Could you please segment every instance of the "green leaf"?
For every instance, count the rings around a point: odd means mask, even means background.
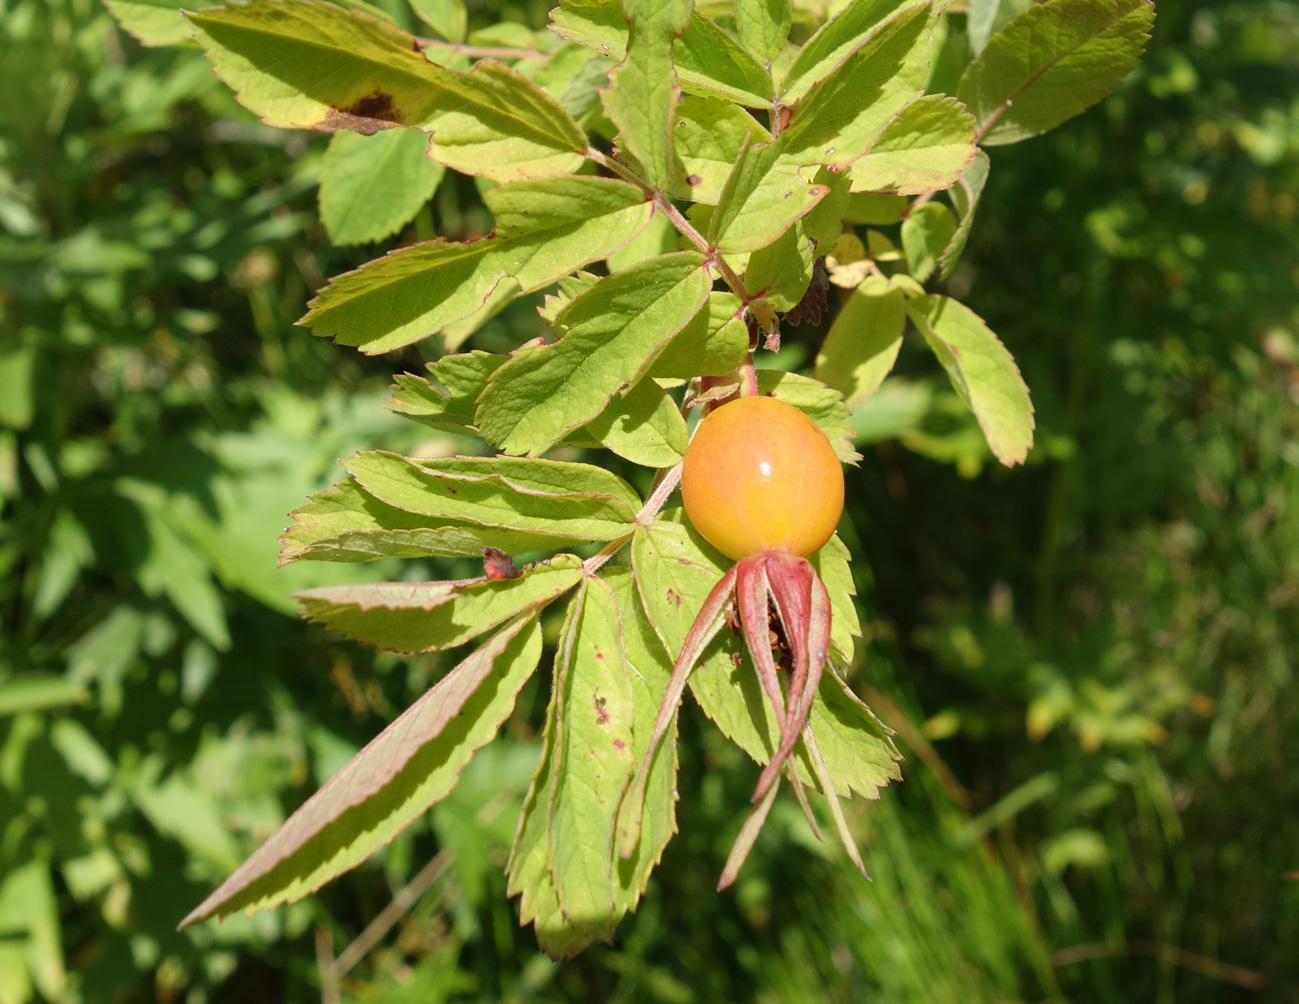
[[[831,653],[844,665],[851,664],[854,653],[854,638],[860,638],[862,633],[853,597],[857,594],[850,563],[851,554],[836,532],[823,547],[808,559],[826,587],[831,603],[832,615],[831,638]]]
[[[909,315],[945,369],[955,389],[976,416],[991,450],[1004,465],[1011,466],[1024,461],[1033,441],[1034,417],[1028,390],[1011,355],[978,315],[958,302],[943,296],[931,295],[908,303]]]
[[[451,42],[463,42],[467,32],[467,10],[464,0],[410,0],[411,7],[420,19],[432,27],[443,40]]]
[[[736,24],[740,41],[752,52],[765,59],[768,70],[784,49],[791,27],[791,0],[736,0],[735,9]]]
[[[608,257],[607,266],[610,272],[620,271],[649,258],[671,253],[677,250],[678,233],[670,220],[662,212],[655,212],[649,223],[635,239]],[[558,310],[551,312],[547,320],[551,321]],[[592,284],[600,277],[592,275],[590,279]]]
[[[641,503],[633,489],[614,474],[595,466],[538,459],[498,458],[455,458],[444,460],[415,460],[376,450],[351,457],[342,463],[366,492],[388,505],[413,513],[453,522],[561,535],[583,536],[587,540],[615,540],[627,534]]]
[[[635,766],[633,743],[633,692],[622,647],[621,628],[616,601],[607,583],[589,576],[573,602],[575,610],[560,641],[555,661],[555,687],[559,706],[555,734],[556,784],[549,807],[548,852],[551,875],[562,912],[572,925],[594,929],[599,937],[609,938],[617,921],[613,855],[614,827],[620,796]]]
[[[342,245],[373,242],[393,234],[410,221],[431,196],[446,170],[426,157],[427,135],[420,130],[395,128],[368,136],[348,131],[335,132],[324,157],[319,196],[321,218],[333,243]]]
[[[980,151],[953,189],[951,195],[960,216],[960,222],[955,233],[940,257],[939,262],[941,280],[949,278],[960,258],[972,227],[976,209],[990,170],[990,160],[985,152]]]
[[[958,100],[941,95],[927,95],[904,108],[884,130],[867,152],[852,165],[852,189],[856,192],[919,194],[951,187],[969,166],[977,153],[974,144],[975,122]]]
[[[280,538],[282,546],[279,562],[280,566],[299,560],[358,562],[387,558],[452,557],[481,557],[483,547],[493,547],[512,554],[577,545],[588,541],[580,521],[571,527],[567,521],[555,520],[550,530],[478,525],[413,514],[381,502],[350,479],[329,490],[311,496],[311,500],[291,513],[294,522]]]
[[[431,135],[429,156],[446,166],[500,182],[573,173],[581,164],[587,147],[585,134],[556,101],[517,72],[491,61],[478,62],[467,75],[429,62],[408,32],[368,14],[308,0],[252,0],[246,3],[207,9],[188,15],[215,70],[235,91],[238,100],[269,124],[283,128],[347,129],[368,134],[397,125],[420,127]]]
[[[879,790],[891,781],[902,779],[898,764],[902,758],[891,738],[893,734],[845,683],[833,665],[827,665],[814,701],[810,719],[817,744],[840,797],[847,797],[854,791],[868,798],[877,798]]]
[[[672,662],[648,620],[629,569],[607,566],[600,576],[615,593],[622,632],[623,652],[632,685],[634,708],[632,762],[638,765],[646,754],[658,709],[666,693],[673,666]],[[675,815],[677,766],[677,725],[674,717],[652,763],[646,792],[639,843],[635,854],[625,860],[613,854],[616,909],[620,912],[635,909],[653,868],[657,865],[668,842],[677,830]]]
[[[305,616],[351,638],[390,651],[409,653],[447,649],[460,645],[513,618],[548,603],[577,583],[582,578],[581,561],[573,555],[563,554],[524,568],[516,578],[480,579],[418,583],[394,582],[318,587],[293,594],[302,605]]]
[[[182,927],[214,915],[226,916],[242,909],[250,913],[304,897],[328,881],[362,862],[449,792],[475,751],[490,742],[513,708],[518,691],[535,669],[541,650],[541,633],[534,615],[517,618],[469,656],[401,715],[310,799],[182,923]]]
[[[696,10],[692,14],[689,26],[677,39],[672,49],[672,57],[682,89],[690,93],[717,96],[750,107],[763,107],[770,103],[774,89],[769,73],[745,48]],[[552,11],[552,28],[561,37],[586,46],[612,59],[622,61],[626,52],[628,29],[619,0],[562,0],[561,6]]]
[[[30,345],[10,351],[0,352],[0,426],[16,429],[24,429],[30,426],[35,412],[35,368],[37,357],[35,346]]]
[[[395,378],[397,391],[385,405],[393,412],[404,415],[443,431],[458,433],[475,433],[474,416],[476,401],[486,384],[488,377],[509,357],[476,350],[469,353],[449,355],[427,365],[431,380],[409,374],[398,374]]]
[[[643,466],[658,468],[670,467],[680,462],[687,446],[689,436],[686,423],[675,403],[662,388],[648,378],[640,381],[623,396],[614,398],[604,412],[567,438],[565,442],[570,445],[601,445],[622,457]]]
[[[787,145],[784,139],[754,146],[751,141],[743,146],[720,195],[717,207],[710,219],[709,242],[725,252],[745,253],[755,251],[774,242],[798,219],[808,214],[829,191],[829,186],[805,182],[795,163],[783,158]]]
[[[644,376],[671,339],[700,311],[708,295],[710,280],[699,254],[681,253],[647,260],[604,279],[575,299],[556,318],[556,325],[566,330],[559,343],[519,349],[490,379],[478,405],[477,424],[484,437],[508,453],[540,454],[564,436],[602,413],[614,395],[635,384]]]
[[[610,74],[610,85],[601,96],[608,116],[620,130],[619,144],[643,166],[646,179],[656,191],[667,191],[672,180],[673,158],[673,120],[679,94],[672,59],[672,47],[675,39],[689,24],[693,0],[666,0],[652,5],[629,1],[623,9],[631,28],[625,60]]]
[[[720,198],[725,184],[750,137],[753,143],[767,143],[771,138],[769,131],[743,108],[719,98],[686,96],[677,105],[674,145],[677,169],[673,179],[672,196],[714,206]]]
[[[0,679],[0,718],[23,713],[49,710],[85,702],[88,696],[84,688],[59,676],[48,674],[22,674]]]
[[[937,267],[939,258],[954,238],[957,228],[956,220],[949,209],[940,203],[928,202],[913,208],[902,224],[901,235],[910,273],[917,282],[923,283],[931,276]]]
[[[788,144],[787,158],[798,164],[821,163],[837,172],[845,169],[872,147],[875,140],[899,111],[922,94],[928,72],[927,54],[932,40],[933,10],[929,0],[902,9],[850,49],[850,54],[828,75],[794,105],[790,123],[782,137]]]
[[[184,45],[193,41],[194,29],[182,14],[183,0],[105,0],[106,6],[123,28],[146,46],[154,47]]]
[[[907,5],[908,0],[854,0],[817,30],[800,49],[784,75],[780,89],[780,102],[786,106],[794,104],[814,86],[840,67],[881,24]]]
[[[649,371],[650,377],[658,379],[687,379],[697,376],[723,376],[732,372],[742,364],[748,352],[749,335],[743,318],[741,301],[731,292],[718,291],[709,293],[706,309],[699,312],[671,341],[658,357]]]
[[[7,860],[5,873],[0,876],[0,930],[5,934],[0,940],[0,994],[17,994],[4,999],[20,1003],[29,999],[32,984],[46,1001],[65,1000],[66,977],[58,902],[48,862],[41,857],[27,857],[20,852],[18,865]]]
[[[850,414],[840,392],[827,386],[818,380],[794,373],[778,370],[758,369],[757,373],[759,389],[762,394],[768,394],[797,408],[809,417],[829,438],[839,459],[843,462],[855,465],[861,458],[851,446],[855,435]]]
[[[872,276],[856,288],[842,307],[829,332],[816,359],[815,374],[818,379],[843,395],[846,407],[854,408],[876,391],[895,364],[906,322],[905,296],[902,291],[880,277]]]
[[[852,223],[879,226],[889,225],[898,223],[903,219],[910,204],[910,200],[902,196],[881,195],[861,193],[852,193],[849,198],[844,214],[844,219]]]
[[[1155,9],[1152,0],[1049,0],[1029,7],[989,39],[985,48],[963,73],[956,94],[978,120],[980,141],[987,146],[1013,143],[1053,128],[1101,100],[1125,78],[1142,54],[1154,21]]]
[[[743,276],[746,292],[751,296],[761,295],[766,298],[774,310],[785,312],[797,306],[809,287],[812,278],[815,256],[813,248],[803,234],[800,224],[796,223],[772,243],[752,254],[749,259]]]
[[[463,244],[438,239],[402,249],[334,279],[313,301],[301,323],[312,326],[313,333],[376,354],[404,346],[474,314],[503,279],[513,279],[517,293],[532,292],[593,261],[602,259],[632,239],[648,223],[652,210],[640,189],[616,180],[582,176],[523,182],[494,188],[483,196],[498,221],[493,237]]]

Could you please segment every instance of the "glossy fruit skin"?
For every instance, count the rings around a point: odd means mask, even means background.
[[[804,557],[820,549],[832,537],[844,507],[844,481],[842,467],[828,438],[805,414],[787,403],[768,397],[742,397],[721,406],[702,420],[685,454],[681,485],[684,506],[692,524],[719,551],[736,560],[768,550],[785,550]]]

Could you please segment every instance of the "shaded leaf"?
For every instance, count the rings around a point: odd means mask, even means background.
[[[467,31],[467,10],[464,0],[410,0],[411,7],[420,19],[432,27],[442,39],[451,42],[463,42]]]
[[[489,376],[507,360],[508,356],[476,350],[468,353],[444,356],[436,362],[427,364],[430,379],[408,374],[399,374],[395,377],[396,391],[385,405],[391,410],[441,430],[456,433],[476,433],[474,418],[477,398],[481,394]]]
[[[250,913],[304,897],[330,879],[359,864],[450,791],[473,752],[493,739],[499,726],[511,712],[519,689],[535,669],[541,650],[541,633],[534,615],[515,620],[469,656],[374,739],[251,855],[218,889],[184,919],[182,926],[216,915],[226,916],[240,909]]]
[[[556,326],[565,330],[559,343],[520,349],[489,380],[477,409],[477,424],[485,438],[509,453],[542,453],[569,432],[601,414],[614,395],[635,384],[646,373],[670,340],[701,310],[711,285],[700,255],[681,253],[647,260],[604,279],[575,299],[556,317]]]
[[[964,173],[977,153],[974,144],[975,122],[958,100],[941,95],[927,95],[905,107],[882,132],[863,156],[852,164],[852,189],[856,192],[915,194],[949,188]]]
[[[122,27],[147,47],[170,46],[192,43],[194,29],[182,14],[183,0],[105,0],[106,6]]]
[[[576,556],[564,554],[525,568],[518,577],[417,583],[395,582],[318,587],[294,594],[307,617],[349,637],[386,650],[408,653],[445,649],[460,645],[521,613],[550,602],[581,580],[581,562]]]
[[[987,146],[1014,143],[1053,128],[1101,100],[1126,77],[1144,50],[1156,14],[1152,0],[1047,0],[1029,7],[993,36],[962,76],[956,93],[978,120],[980,141]]]
[[[952,197],[960,217],[960,222],[954,235],[940,257],[940,278],[944,280],[949,278],[960,258],[971,230],[978,202],[986,182],[990,167],[990,160],[985,152],[980,151],[952,190]]]
[[[319,193],[320,215],[332,242],[341,245],[373,242],[393,234],[410,221],[431,196],[445,172],[444,167],[426,158],[427,136],[421,130],[395,128],[367,136],[346,130],[335,133],[324,156]]]
[[[695,376],[723,376],[735,370],[743,362],[748,350],[749,335],[742,315],[742,304],[734,294],[726,291],[710,292],[706,306],[669,343],[650,368],[649,376],[658,379],[688,379]]]
[[[977,315],[962,304],[946,297],[933,295],[917,299],[908,303],[908,313],[943,366],[957,392],[974,413],[993,453],[1006,467],[1024,462],[1033,441],[1034,417],[1028,390],[1011,355]]]
[[[893,367],[899,351],[906,320],[905,297],[901,290],[889,284],[887,280],[874,275],[858,286],[844,303],[829,332],[816,359],[815,375],[820,380],[843,395],[846,407],[851,409],[874,393]]]
[[[483,196],[498,221],[493,237],[463,244],[438,239],[407,247],[336,278],[310,303],[310,311],[299,323],[312,326],[313,333],[375,354],[404,346],[475,314],[502,280],[513,279],[512,294],[536,291],[590,262],[603,258],[629,241],[648,223],[652,209],[640,189],[616,180],[582,176],[522,182],[493,189]]]
[[[914,207],[903,222],[901,232],[902,242],[910,273],[917,282],[923,283],[934,273],[940,256],[954,238],[957,228],[957,222],[948,207],[936,202],[928,202]]]
[[[86,702],[88,696],[84,688],[60,676],[49,674],[20,674],[7,677],[0,681],[0,718],[27,712],[38,712]]]
[[[239,101],[271,125],[285,128],[346,129],[368,134],[397,125],[415,126],[431,134],[429,156],[462,173],[482,175],[499,182],[572,173],[582,164],[587,137],[559,104],[518,73],[492,61],[477,62],[470,73],[460,73],[428,61],[409,34],[392,24],[361,12],[306,0],[251,0],[245,3],[201,10],[188,16],[218,75],[230,85]]]

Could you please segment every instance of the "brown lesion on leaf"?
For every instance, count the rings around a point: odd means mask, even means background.
[[[665,597],[666,601],[679,609],[682,605],[683,599],[679,592],[670,587],[666,592]]]
[[[594,704],[596,712],[596,724],[602,726],[607,724],[609,720],[609,716],[605,708],[607,702],[605,697],[601,696],[596,696],[594,700]]]
[[[330,108],[319,128],[326,131],[349,130],[365,135],[372,135],[381,130],[405,124],[402,114],[396,107],[390,94],[377,89],[371,93],[358,99],[346,108]]]

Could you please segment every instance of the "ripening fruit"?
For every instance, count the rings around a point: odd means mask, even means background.
[[[685,454],[681,485],[684,507],[694,527],[717,549],[736,560],[767,550],[786,550],[805,557],[820,549],[833,534],[843,510],[844,482],[841,465],[827,436],[807,417],[793,406],[770,397],[743,397],[721,406],[702,420]]]

